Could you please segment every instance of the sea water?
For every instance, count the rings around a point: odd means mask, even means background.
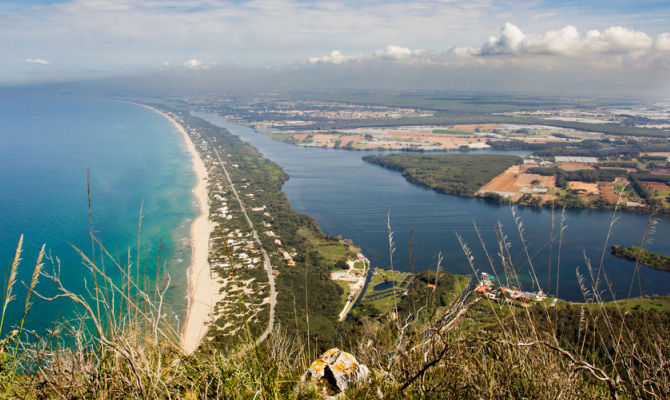
[[[17,297],[10,305],[5,320],[5,328],[18,322],[22,316],[26,290],[20,282],[28,283],[41,245],[45,244],[50,259],[45,263],[44,271],[59,273],[63,286],[76,293],[85,294],[93,288],[92,278],[75,247],[100,263],[100,249],[91,245],[86,173],[90,173],[90,194],[94,237],[104,245],[106,251],[124,267],[130,264],[135,276],[138,263],[142,274],[153,284],[157,265],[161,268],[160,285],[170,285],[168,295],[169,314],[178,319],[186,308],[186,270],[190,261],[189,231],[191,222],[197,212],[192,191],[196,178],[182,136],[167,119],[141,106],[119,101],[44,94],[28,94],[5,90],[0,93],[0,266],[4,267],[10,264],[20,236],[24,235],[23,257],[14,291]],[[26,319],[27,327],[40,331],[52,325],[56,319],[65,320],[82,311],[67,301],[48,302],[33,296],[35,304]],[[43,294],[54,295],[57,289],[43,276],[36,290]],[[118,284],[121,273],[108,257],[105,270]]]

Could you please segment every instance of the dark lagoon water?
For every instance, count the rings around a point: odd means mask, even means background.
[[[189,231],[195,212],[192,188],[196,179],[181,135],[168,120],[140,106],[121,102],[61,96],[20,94],[13,92],[0,92],[0,240],[0,264],[6,267],[10,263],[20,235],[25,235],[23,258],[18,280],[28,282],[40,247],[44,242],[52,255],[60,260],[62,280],[67,287],[78,293],[84,293],[86,283],[90,288],[92,281],[71,245],[91,254],[87,192],[87,169],[90,169],[94,230],[109,252],[125,262],[129,259],[135,264],[140,206],[143,210],[140,264],[146,267],[151,278],[162,240],[162,259],[169,260],[168,267],[173,287],[169,302],[178,314],[184,311],[185,299],[186,269],[190,260]],[[37,329],[46,326],[57,317],[70,315],[72,308],[68,302],[47,303],[38,300],[36,306],[28,316],[28,327]],[[17,299],[9,307],[5,327],[17,322],[23,311],[25,289],[19,283],[16,287]],[[48,294],[54,291],[43,279],[38,289]],[[120,277],[108,261],[107,270],[114,277]]]
[[[445,195],[410,184],[399,173],[362,161],[363,155],[371,153],[295,146],[275,141],[251,128],[230,123],[212,114],[195,113],[209,121],[225,128],[259,149],[265,156],[279,164],[290,176],[283,189],[296,211],[315,217],[325,233],[352,239],[371,261],[373,267],[389,266],[389,251],[386,225],[389,212],[396,245],[393,264],[400,270],[409,270],[408,236],[413,233],[415,270],[435,268],[439,253],[443,257],[442,268],[455,273],[472,273],[456,235],[460,234],[470,248],[477,268],[484,271],[492,271],[472,223],[479,227],[484,241],[498,271],[502,269],[496,255],[498,251],[494,225],[500,222],[511,244],[512,257],[526,289],[531,289],[529,264],[514,223],[510,208],[479,200]],[[603,265],[617,298],[625,297],[631,283],[634,263],[610,255],[609,247],[613,244],[639,245],[648,223],[648,215],[627,213],[619,214],[607,247],[605,242],[612,215],[611,211],[585,210],[567,210],[565,231],[560,256],[558,295],[564,299],[583,300],[576,276],[576,269],[587,275],[585,256],[597,268],[603,256]],[[517,215],[523,222],[528,251],[542,288],[547,291],[550,247],[552,263],[551,293],[556,293],[558,239],[550,246],[551,209],[517,208]],[[670,273],[643,267],[633,286],[633,294],[670,294]],[[659,218],[649,250],[670,254],[670,218]],[[556,212],[554,236],[558,235],[560,212]]]

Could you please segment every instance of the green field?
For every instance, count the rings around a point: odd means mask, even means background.
[[[343,242],[329,240],[316,236],[313,231],[305,227],[300,227],[296,233],[307,240],[312,248],[316,250],[324,263],[327,266],[331,269],[335,268],[335,264],[339,261],[345,261],[349,258],[355,257],[356,250],[352,249],[350,246]]]
[[[364,295],[362,301],[372,306],[377,310],[384,314],[392,310],[394,304],[398,302],[403,293],[406,291],[412,280],[413,279],[406,280],[412,275],[407,272],[394,271],[381,269],[377,269],[371,277]],[[372,290],[376,285],[389,281],[395,281],[397,286],[386,289],[382,290]],[[394,299],[394,291],[395,293],[395,302]]]
[[[366,291],[359,306],[356,315],[364,314],[370,317],[385,315],[391,312],[396,305],[401,313],[407,312],[411,309],[426,307],[433,309],[439,309],[449,305],[459,296],[470,280],[469,276],[452,274],[444,272],[440,272],[440,278],[436,281],[434,271],[425,271],[414,274],[406,272],[377,269],[371,277]],[[394,280],[397,285],[395,289],[391,288],[380,290],[373,289],[377,284]],[[433,289],[427,285],[437,283],[437,288]]]
[[[368,297],[389,291],[389,293],[393,289],[377,290],[372,290],[375,286],[383,282],[395,280],[399,284],[403,282],[410,274],[409,272],[394,271],[382,269],[377,269],[370,279],[368,285],[368,287],[364,296],[364,297]]]

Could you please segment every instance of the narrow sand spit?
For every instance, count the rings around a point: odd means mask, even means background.
[[[191,226],[191,234],[190,239],[192,251],[191,264],[189,268],[189,300],[188,311],[181,335],[181,345],[186,353],[191,353],[198,347],[206,333],[212,320],[214,306],[221,297],[219,293],[220,285],[213,276],[208,262],[209,244],[209,238],[215,224],[209,220],[209,209],[207,187],[207,170],[192,141],[182,126],[170,116],[150,106],[145,106],[171,121],[183,136],[192,159],[193,165],[197,180],[193,192],[200,207],[200,213],[194,220]]]

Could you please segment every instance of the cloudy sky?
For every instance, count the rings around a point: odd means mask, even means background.
[[[597,87],[612,85],[618,89],[660,90],[670,85],[670,2],[666,0],[610,1],[542,1],[445,0],[441,1],[405,0],[310,1],[304,0],[65,0],[0,0],[0,84],[6,84],[175,71],[195,73],[232,68],[317,72],[360,75],[362,71],[394,71],[393,80],[416,74],[426,74],[444,81],[478,80],[482,86],[511,79],[513,87],[525,77],[536,86],[552,77],[560,87],[570,83],[578,87],[595,80]]]

